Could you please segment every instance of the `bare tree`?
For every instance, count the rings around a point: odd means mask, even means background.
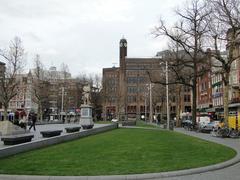
[[[33,100],[35,101],[38,106],[37,112],[38,116],[38,120],[39,118],[42,122],[44,109],[48,109],[48,103],[49,97],[48,99],[49,93],[49,89],[48,91],[49,85],[49,83],[45,75],[44,74],[44,67],[40,59],[40,55],[37,54],[35,57],[34,62],[34,69],[32,77],[33,88],[32,88],[34,96]]]
[[[184,9],[176,11],[176,13],[180,18],[178,22],[173,27],[169,29],[167,27],[162,19],[160,19],[159,24],[155,29],[153,33],[156,37],[162,36],[166,36],[171,40],[176,43],[181,47],[188,58],[181,62],[181,65],[184,65],[184,67],[187,67],[192,70],[193,73],[190,81],[188,82],[184,79],[178,78],[180,84],[180,80],[192,87],[192,96],[193,94],[192,101],[193,99],[192,106],[192,111],[193,123],[196,124],[196,110],[197,106],[196,102],[197,92],[196,94],[197,77],[199,76],[197,67],[205,61],[203,49],[204,43],[204,39],[206,35],[208,26],[207,17],[210,12],[206,11],[206,4],[199,0],[192,0]]]
[[[6,69],[5,76],[2,78],[0,83],[1,91],[0,97],[3,104],[4,110],[4,120],[7,120],[7,112],[9,105],[10,100],[17,95],[18,91],[18,87],[19,83],[16,78],[18,73],[19,74],[23,71],[24,63],[23,56],[24,58],[24,48],[23,48],[21,39],[19,37],[15,37],[10,43],[9,49],[5,51],[4,50],[0,50],[0,55],[4,60],[6,63]]]
[[[228,125],[228,114],[229,92],[229,79],[231,70],[231,66],[233,62],[240,58],[240,53],[236,51],[239,49],[240,35],[240,0],[212,0],[208,2],[208,7],[210,7],[211,13],[209,16],[209,30],[210,28],[209,36],[210,42],[214,50],[211,53],[213,62],[211,63],[218,69],[217,73],[221,73],[222,77],[224,89],[223,101],[224,107],[224,120],[226,125]],[[220,52],[226,48],[227,50],[227,56]]]

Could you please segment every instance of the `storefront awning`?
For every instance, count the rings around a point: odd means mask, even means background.
[[[213,108],[206,109],[206,112],[215,112],[216,110],[217,109],[213,107]]]

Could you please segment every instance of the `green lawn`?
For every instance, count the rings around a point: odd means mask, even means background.
[[[149,124],[144,121],[140,120],[137,120],[136,122],[136,126],[141,127],[155,128],[161,128],[158,126],[154,126],[156,125]]]
[[[235,156],[236,152],[233,150],[224,146],[212,143],[178,133],[158,130],[134,129],[118,129],[112,131],[57,145],[42,149],[20,154],[4,159],[0,159],[0,174],[18,174],[41,175],[102,175],[146,173],[169,171],[204,166],[221,162],[229,159]]]

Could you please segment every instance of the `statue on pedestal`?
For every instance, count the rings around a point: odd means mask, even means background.
[[[87,85],[83,87],[83,98],[82,96],[83,104],[81,106],[81,112],[80,123],[84,130],[85,129],[89,129],[93,128],[94,125],[92,117],[92,106],[89,104],[91,104],[90,99],[91,88],[90,85]]]
[[[82,100],[83,98],[83,104],[86,105],[90,105],[91,104],[90,99],[91,99],[90,94],[91,89],[90,85],[86,85],[88,86],[84,86],[83,89],[83,95]]]

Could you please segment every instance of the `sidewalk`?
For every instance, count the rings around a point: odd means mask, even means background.
[[[78,123],[69,123],[71,124],[65,123],[67,124],[50,124],[36,125],[36,131],[33,130],[33,127],[30,132],[31,133],[34,135],[34,139],[33,137],[32,141],[41,140],[39,139],[44,139],[41,134],[40,132],[42,131],[53,130],[63,130],[62,135],[66,134],[65,128],[68,127],[73,127],[80,126],[80,124]],[[3,144],[3,141],[0,141],[0,149],[8,147],[8,146]],[[94,127],[92,128],[96,128],[101,127],[106,125],[104,124],[94,124]],[[86,131],[81,128],[80,131]],[[30,126],[26,127],[29,128],[29,127]],[[1,135],[0,137],[1,139]]]
[[[203,173],[190,175],[175,177],[166,178],[162,178],[160,179],[169,180],[239,180],[240,178],[240,164],[239,162],[235,164],[235,165],[227,167],[223,169],[216,170]],[[236,155],[235,159],[240,159],[240,139],[223,138],[219,138],[211,136],[211,134],[198,133],[191,131],[187,131],[182,128],[176,128],[175,131],[178,132],[196,137],[206,140],[214,142],[225,145],[231,147],[237,151],[237,157]]]

